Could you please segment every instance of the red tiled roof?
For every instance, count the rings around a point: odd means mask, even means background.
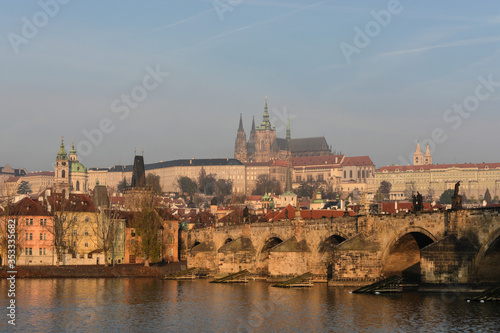
[[[396,212],[396,207],[395,202],[383,202],[382,205],[382,212],[390,214],[395,214]],[[397,202],[397,210],[400,211],[413,211],[413,203],[411,202]],[[434,208],[438,209],[442,209],[442,205],[436,205],[432,208],[431,203],[425,202],[423,203],[424,209],[424,211],[430,211],[434,209]]]
[[[384,166],[377,170],[379,172],[387,171],[390,172],[394,172],[397,170],[401,172],[408,171],[420,171],[421,169],[425,171],[434,170],[455,168],[464,169],[481,169],[492,168],[490,169],[500,168],[500,163],[467,163],[463,164],[443,164],[421,165],[394,166]]]
[[[325,156],[317,156],[297,157],[293,157],[290,159],[292,167],[310,166],[315,165],[313,166],[325,165],[340,164],[345,155],[327,155]]]
[[[300,213],[302,219],[316,219],[338,217],[343,217],[346,211],[340,210],[301,210]],[[295,208],[289,204],[287,207],[279,211],[271,211],[267,213],[265,217],[267,221],[277,221],[281,220],[286,219],[285,211],[288,210],[288,219],[295,219]],[[348,211],[349,216],[355,216],[356,212],[352,211]]]
[[[115,204],[119,204],[124,205],[125,203],[125,197],[115,196],[111,196],[110,198],[109,196],[110,203]]]
[[[6,183],[9,182],[16,182],[22,177],[18,176],[16,177],[10,177],[5,181]]]
[[[16,203],[10,210],[10,215],[15,216],[52,216],[52,214],[45,209],[42,205],[28,197],[25,198]]]
[[[246,201],[261,201],[262,199],[262,195],[249,195],[251,196],[247,196]]]
[[[46,198],[48,202],[52,206],[54,211],[60,211],[62,210],[74,212],[97,212],[94,204],[89,196],[85,194],[70,194],[68,200],[60,193],[52,193],[52,195]]]
[[[273,160],[271,165],[274,166],[282,166],[286,167],[288,166],[288,162],[283,160]]]
[[[375,166],[370,157],[368,156],[357,156],[353,157],[345,157],[344,161],[342,162],[342,166],[363,166],[361,165]]]

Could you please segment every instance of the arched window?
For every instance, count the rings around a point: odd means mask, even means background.
[[[65,178],[65,170],[62,170],[61,177],[64,178]]]
[[[352,178],[353,177],[352,170],[350,170],[350,178]]]
[[[80,184],[78,180],[76,183],[76,191],[80,191]]]

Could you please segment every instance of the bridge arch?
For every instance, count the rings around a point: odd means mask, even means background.
[[[424,228],[413,226],[404,229],[397,233],[385,247],[382,256],[382,274],[387,277],[393,275],[403,276],[408,281],[418,282],[420,278],[420,269],[421,249],[431,244],[436,241],[436,237]]]
[[[500,282],[500,228],[488,235],[487,241],[481,246],[474,260],[474,277],[477,282]]]
[[[263,240],[257,249],[255,266],[257,271],[261,273],[267,274],[269,266],[269,257],[270,255],[269,250],[281,243],[285,241],[286,239],[280,235],[272,233],[274,234],[268,234]]]
[[[319,242],[317,247],[314,252],[314,254],[321,254],[333,251],[334,248],[339,244],[348,239],[348,237],[344,234],[338,232],[336,233],[330,234],[329,236]]]
[[[218,246],[217,245],[217,250],[218,250],[225,245],[233,241],[234,240],[236,239],[231,236],[227,236],[229,237],[226,237],[222,243]]]

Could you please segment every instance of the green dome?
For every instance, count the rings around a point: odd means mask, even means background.
[[[64,148],[64,144],[62,140],[61,141],[60,149],[57,155],[57,160],[67,160],[67,154]]]
[[[87,169],[84,165],[79,162],[70,162],[70,172],[83,173],[87,173]]]

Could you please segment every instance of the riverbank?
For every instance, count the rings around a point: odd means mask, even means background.
[[[113,267],[111,266],[106,267],[102,265],[77,265],[55,266],[17,266],[15,270],[16,272],[16,278],[110,278],[133,277],[160,277],[177,272],[187,267],[186,261],[166,264],[153,264],[149,267],[144,267],[144,264],[121,264]],[[0,269],[0,278],[6,278],[10,276],[8,267],[2,266]]]

